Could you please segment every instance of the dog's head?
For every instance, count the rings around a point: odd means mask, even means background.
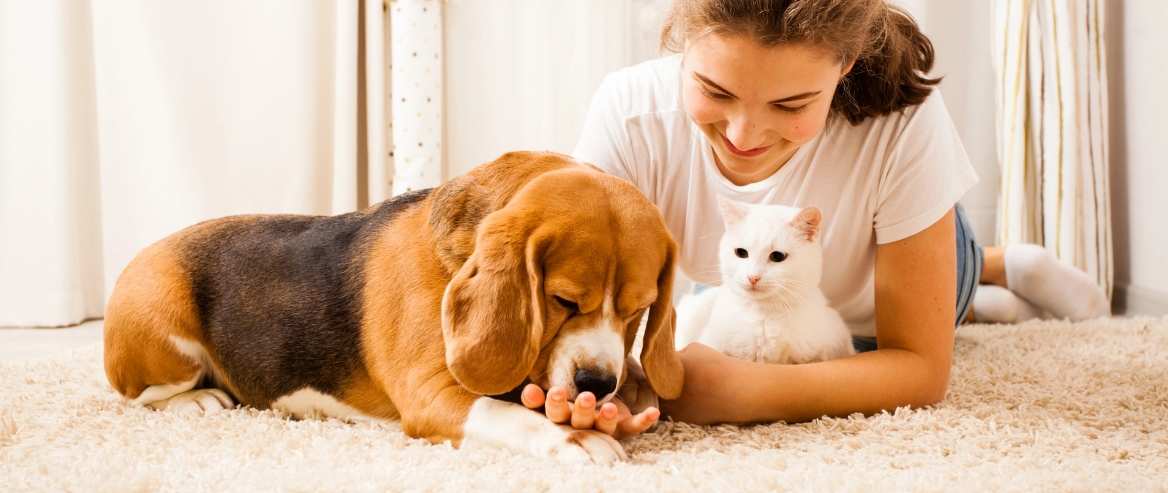
[[[634,187],[614,177],[582,167],[549,172],[529,182],[504,207],[486,217],[479,226],[474,251],[449,284],[444,295],[442,318],[448,367],[461,385],[478,394],[493,395],[510,391],[528,378],[545,389],[558,385],[567,387],[570,400],[585,391],[592,391],[600,401],[612,396],[626,375],[626,356],[632,351],[643,313],[649,312],[640,358],[650,385],[658,395],[669,400],[681,395],[682,367],[674,348],[674,315],[671,296],[677,247],[655,206]]]

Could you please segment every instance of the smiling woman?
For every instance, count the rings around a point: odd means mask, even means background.
[[[794,45],[777,49],[764,47],[744,37],[707,36],[690,44],[682,78],[684,103],[693,121],[712,144],[718,168],[727,179],[736,185],[746,185],[771,175],[790,159],[800,147],[818,134],[825,124],[836,86],[851,67],[851,62],[845,66],[820,50],[806,45]]]
[[[719,240],[725,230],[717,202],[719,195],[740,203],[820,208],[823,255],[822,292],[847,325],[859,355],[818,363],[779,366],[738,361],[696,342],[680,350],[686,379],[681,398],[662,404],[662,410],[676,420],[698,423],[807,420],[826,415],[846,415],[937,403],[947,392],[955,326],[970,310],[979,280],[1007,287],[1062,317],[1078,319],[1107,315],[1106,296],[1083,273],[1060,264],[1039,247],[981,250],[957,201],[978,181],[930,71],[935,57],[932,46],[911,17],[881,0],[676,0],[663,29],[662,45],[679,53],[610,74],[596,92],[574,155],[636,185],[658,206],[679,246],[679,269],[698,284],[719,285]],[[566,418],[564,401],[546,405],[552,419]],[[532,391],[527,403],[543,402]]]

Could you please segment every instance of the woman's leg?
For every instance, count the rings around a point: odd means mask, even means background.
[[[984,262],[986,256],[983,249],[977,242],[972,228],[968,221],[961,204],[956,204],[954,208],[957,255],[957,305],[956,309],[957,317],[955,324],[970,320],[974,305],[974,299],[978,291],[978,284],[985,271]]]
[[[1110,308],[1105,293],[1089,276],[1075,268],[1060,262],[1049,252],[1037,245],[1024,244],[1007,247],[984,247],[984,267],[979,280],[984,285],[995,285],[1005,289],[983,288],[974,302],[973,318],[965,321],[975,321],[1010,323],[1053,314],[1056,318],[1068,318],[1074,321],[1096,318],[1110,315]]]
[[[1008,289],[1005,265],[1005,248],[996,246],[983,246],[984,258],[983,267],[980,277],[980,284],[993,284]]]
[[[1074,321],[1110,316],[1110,305],[1105,293],[1095,280],[1079,269],[1060,261],[1051,253],[1039,245],[1019,244],[1002,248],[1002,273],[1006,283],[1000,284],[1020,297],[1049,312],[1058,318],[1067,318]]]

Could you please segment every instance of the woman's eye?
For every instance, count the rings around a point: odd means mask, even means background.
[[[775,104],[774,106],[781,111],[792,114],[797,114],[805,111],[809,106],[806,104],[796,107],[790,107],[782,105]]]
[[[718,93],[712,91],[708,88],[704,86],[700,86],[702,93],[706,96],[713,99],[725,99],[730,97],[724,94]]]
[[[782,252],[774,251],[769,256],[770,260],[776,262],[782,262],[787,258],[787,254]]]
[[[740,258],[748,258],[749,254],[747,250],[742,248],[736,248],[735,251],[736,256]]]
[[[554,299],[564,308],[570,312],[575,313],[579,312],[578,304],[574,302],[565,299],[558,296],[554,296]]]

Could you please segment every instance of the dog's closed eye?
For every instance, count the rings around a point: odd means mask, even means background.
[[[571,314],[579,313],[579,308],[577,303],[566,299],[559,296],[554,296],[554,299],[565,309]]]

